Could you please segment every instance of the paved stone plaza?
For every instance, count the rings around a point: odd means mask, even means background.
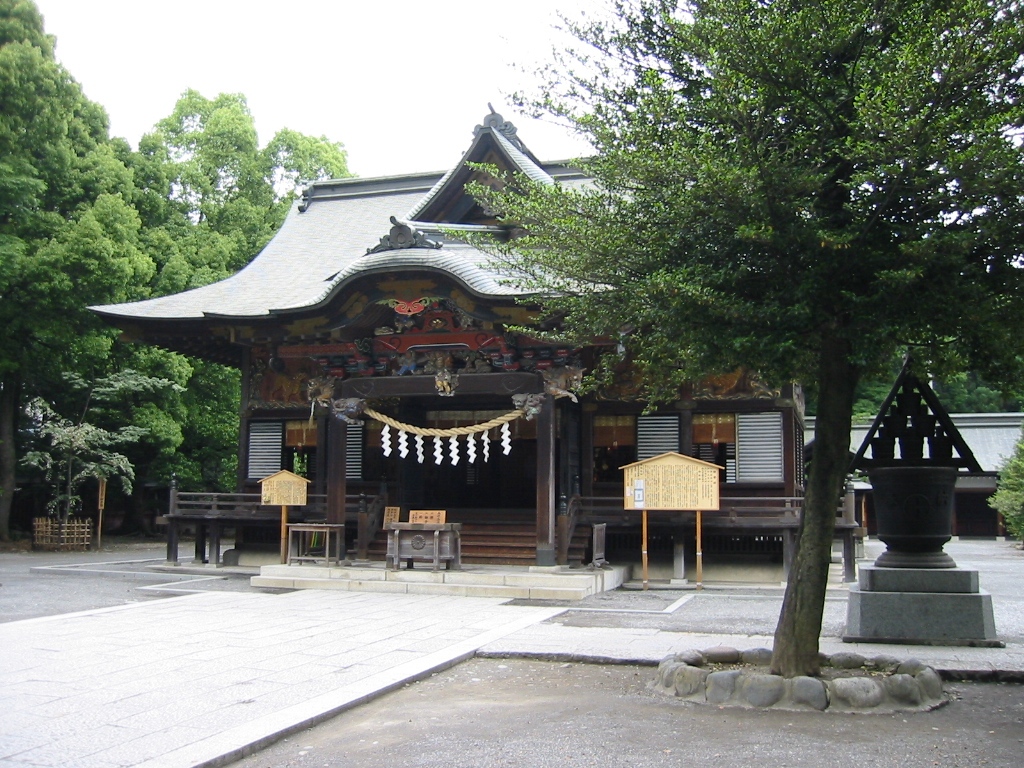
[[[0,721],[0,766],[183,767],[217,764],[381,694],[477,655],[652,664],[683,649],[728,645],[742,649],[771,645],[770,628],[781,598],[777,587],[764,589],[615,591],[570,605],[504,603],[501,599],[307,590],[273,595],[250,589],[206,591],[0,624],[4,660],[0,668],[0,698],[6,714]],[[830,590],[821,650],[915,657],[938,669],[976,677],[997,671],[1024,677],[1024,646],[1019,585],[1024,558],[1006,542],[950,544],[949,550],[960,563],[981,569],[982,588],[993,589],[997,625],[1006,648],[903,646],[842,643],[835,630],[845,602],[842,584]],[[86,574],[17,574],[0,568],[15,579],[1,589],[30,585],[54,595]],[[161,587],[150,580],[142,583],[150,597],[161,589],[188,590],[188,580]],[[126,590],[126,574],[108,566],[106,582]]]

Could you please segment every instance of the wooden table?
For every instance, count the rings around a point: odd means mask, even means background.
[[[288,548],[287,563],[322,562],[327,566],[340,564],[343,558],[345,535],[345,526],[340,524],[312,523],[288,524]],[[312,551],[317,534],[323,535],[323,555]]]
[[[388,541],[386,560],[387,567],[392,570],[399,570],[401,561],[406,561],[409,569],[413,568],[414,561],[431,562],[433,571],[438,571],[443,560],[446,570],[461,570],[461,524],[457,523],[434,524],[418,523],[387,523]]]

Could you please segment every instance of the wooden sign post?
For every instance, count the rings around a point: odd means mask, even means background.
[[[97,536],[97,550],[102,549],[102,534],[103,518],[104,514],[107,484],[107,478],[101,476],[97,478],[98,480],[98,522],[96,530]]]
[[[267,506],[281,506],[281,534],[280,559],[282,564],[287,563],[288,549],[288,505],[302,506],[307,503],[307,488],[309,480],[286,470],[281,470],[260,480],[261,490],[261,504]]]
[[[673,452],[669,452],[624,466],[624,510],[642,510],[642,561],[644,590],[648,589],[648,535],[647,510],[678,511],[695,510],[697,515],[697,576],[698,588],[702,587],[701,511],[716,511],[720,508],[719,485],[721,466]]]

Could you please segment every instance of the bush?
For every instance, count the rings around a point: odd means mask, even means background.
[[[1016,538],[1024,540],[1024,438],[1017,443],[1014,453],[1000,470],[996,493],[990,499],[989,504],[1003,516],[1007,531]]]

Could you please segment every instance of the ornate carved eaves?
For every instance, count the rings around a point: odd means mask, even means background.
[[[444,245],[440,242],[431,240],[422,232],[405,223],[398,221],[396,217],[391,216],[390,220],[392,224],[389,234],[381,238],[377,246],[367,249],[367,255],[386,251],[413,248],[440,249]]]

